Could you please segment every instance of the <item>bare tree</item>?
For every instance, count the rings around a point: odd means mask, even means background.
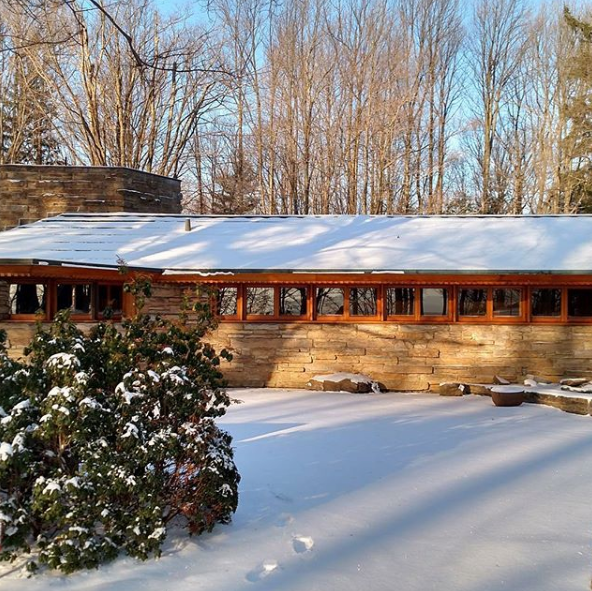
[[[113,13],[118,20],[127,22],[134,32],[134,46],[145,53],[155,56],[154,63],[163,67],[143,68],[104,12],[84,12],[75,2],[69,3],[69,9],[78,6],[75,12],[64,8],[45,14],[45,21],[13,17],[8,25],[14,38],[25,38],[32,42],[19,50],[17,54],[27,58],[54,99],[59,121],[55,123],[72,160],[89,164],[127,166],[176,177],[183,169],[186,151],[200,119],[207,110],[218,105],[222,93],[219,80],[212,76],[207,67],[218,62],[218,55],[203,32],[172,20],[163,22],[148,2],[139,0],[115,7]],[[44,45],[44,52],[37,51],[36,39],[55,39],[55,43]],[[197,70],[192,67],[198,60],[205,66]],[[62,41],[65,31],[70,31],[68,43]],[[185,50],[177,54],[172,50],[182,46]]]
[[[525,33],[527,13],[521,0],[503,0],[493,3],[483,0],[477,0],[474,16],[474,40],[471,46],[470,56],[474,82],[477,94],[474,110],[474,115],[479,124],[479,133],[476,139],[479,158],[480,198],[482,213],[491,213],[503,210],[505,198],[500,192],[502,179],[495,179],[495,172],[505,174],[500,162],[496,163],[494,159],[502,154],[496,145],[502,118],[509,100],[508,93],[514,78],[519,70],[526,47],[526,37]]]

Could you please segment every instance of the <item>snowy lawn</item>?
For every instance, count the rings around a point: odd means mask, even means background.
[[[0,567],[1,591],[30,591],[52,589],[100,591],[284,591],[408,591],[436,589],[440,591],[564,591],[588,589],[592,567],[592,418],[568,414],[547,407],[530,405],[514,408],[495,408],[488,397],[443,398],[424,394],[353,394],[251,389],[231,392],[245,403],[233,406],[222,423],[234,436],[237,463],[242,476],[240,505],[233,523],[193,540],[170,536],[160,560],[143,563],[124,558],[96,571],[65,577],[45,573],[28,580],[7,566]]]

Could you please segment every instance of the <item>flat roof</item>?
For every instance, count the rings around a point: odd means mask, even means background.
[[[0,264],[70,265],[83,267],[116,268],[124,262],[130,269],[146,269],[171,273],[252,273],[256,272],[423,273],[565,273],[592,274],[592,215],[469,216],[208,216],[113,213],[109,214],[64,214],[0,233]],[[188,219],[192,230],[185,230]]]

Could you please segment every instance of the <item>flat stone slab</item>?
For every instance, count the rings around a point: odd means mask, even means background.
[[[466,394],[470,393],[470,389],[465,384],[454,382],[444,382],[439,385],[439,394],[442,396],[462,396]]]
[[[466,384],[470,389],[471,394],[479,395],[483,395],[490,396],[491,394],[491,388],[495,386],[494,384],[482,384],[470,383]]]
[[[496,384],[503,385],[510,385],[511,383],[510,381],[506,379],[501,376],[497,375],[494,376],[494,381]]]
[[[566,378],[559,381],[560,385],[565,386],[563,385],[567,386],[578,387],[588,383],[589,382],[589,378]]]
[[[570,413],[582,415],[589,415],[591,412],[591,401],[587,398],[575,397],[567,395],[558,395],[553,393],[531,392],[526,391],[525,396],[526,402],[550,406],[564,411]]]
[[[309,380],[306,386],[309,390],[336,392],[365,393],[386,391],[384,385],[363,374],[358,374],[342,372],[316,376]]]
[[[561,385],[561,389],[565,391],[569,391],[581,393],[585,393],[592,394],[592,384],[588,382],[584,384],[579,386]]]

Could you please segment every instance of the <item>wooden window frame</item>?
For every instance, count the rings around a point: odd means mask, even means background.
[[[9,310],[8,317],[2,322],[36,322],[41,319],[43,322],[47,322],[50,317],[50,313],[52,296],[52,291],[50,287],[51,281],[36,280],[30,279],[16,281],[12,281],[8,277],[6,281],[10,290],[10,285],[45,285],[45,307],[44,314],[42,315],[38,313],[34,314],[12,314]]]
[[[506,284],[490,281],[462,283],[448,280],[444,283],[415,281],[395,282],[365,282],[356,283],[315,278],[311,282],[299,281],[260,281],[226,284],[222,282],[211,284],[237,288],[237,316],[217,316],[221,322],[294,323],[316,322],[327,324],[352,323],[361,324],[365,323],[422,324],[454,324],[509,325],[529,324],[538,325],[585,325],[592,324],[592,317],[567,317],[567,289],[592,289],[592,285],[587,283],[571,285],[541,282],[520,284],[516,282]],[[531,294],[533,289],[560,289],[562,294],[562,317],[531,317]],[[279,296],[281,288],[303,288],[307,290],[308,298],[307,302],[308,310],[305,316],[279,316]],[[274,288],[274,315],[246,315],[246,290],[250,287]],[[458,312],[459,289],[481,289],[487,291],[486,316],[461,316]],[[349,314],[351,288],[363,288],[376,289],[377,297],[377,314],[370,316],[356,316]],[[387,315],[386,292],[390,288],[414,289],[414,315]],[[339,315],[318,315],[316,308],[316,291],[325,288],[343,289],[344,294],[344,312]],[[516,316],[493,316],[493,293],[494,289],[514,289],[520,292],[520,314]],[[448,315],[421,315],[421,297],[424,289],[445,289],[448,295]]]
[[[313,287],[309,284],[299,282],[292,284],[285,283],[277,284],[253,283],[244,284],[239,286],[237,308],[239,321],[256,322],[270,322],[279,323],[302,322],[310,322],[312,319],[311,307],[313,306],[313,301],[311,297]],[[248,288],[259,288],[261,287],[273,289],[274,309],[273,315],[262,315],[248,314],[246,301]],[[280,288],[286,288],[305,289],[307,294],[307,315],[290,315],[280,314]],[[222,320],[227,321],[231,321],[234,319],[227,317],[218,317]]]
[[[567,288],[550,285],[535,285],[528,287],[528,308],[527,321],[530,323],[540,325],[548,325],[565,324],[569,323],[567,315]],[[560,316],[534,316],[532,313],[532,292],[539,289],[550,289],[559,290],[561,293],[561,297]]]
[[[349,303],[346,286],[341,284],[337,285],[329,285],[322,283],[313,285],[313,320],[327,323],[344,322],[346,319],[346,310],[348,310]],[[316,290],[326,288],[343,289],[343,312],[339,315],[322,315],[317,312],[317,297]]]
[[[355,284],[342,284],[330,285],[323,283],[313,285],[311,290],[314,294],[313,301],[313,320],[324,323],[377,323],[383,321],[384,308],[383,303],[383,286],[379,284],[369,284],[365,283]],[[321,315],[317,313],[316,304],[316,289],[331,288],[342,289],[344,293],[343,313],[339,315]],[[374,289],[376,292],[376,313],[373,315],[352,315],[350,312],[350,299],[351,289]]]
[[[445,324],[454,322],[456,306],[456,291],[449,286],[438,284],[432,285],[424,285],[418,286],[419,292],[419,297],[416,303],[416,319],[417,323],[428,324]],[[441,289],[447,291],[447,315],[430,315],[422,314],[422,306],[423,290],[426,289]]]
[[[491,300],[491,324],[526,324],[529,313],[529,290],[523,286],[512,284],[514,285],[495,285],[490,287],[490,296],[488,296],[488,301]],[[497,289],[512,289],[519,290],[520,294],[519,305],[519,313],[517,316],[503,315],[494,315],[493,306],[493,291]]]
[[[78,323],[93,322],[97,321],[96,298],[97,297],[96,290],[94,286],[96,282],[88,280],[81,280],[59,279],[54,282],[53,290],[53,302],[54,306],[51,311],[50,318],[53,319],[57,313],[63,310],[67,310],[67,308],[61,309],[57,309],[57,291],[58,285],[89,285],[91,289],[90,300],[90,309],[89,313],[79,314],[70,313],[70,318],[72,321]]]
[[[467,285],[463,285],[455,287],[455,300],[454,321],[463,324],[491,324],[493,319],[493,302],[492,298],[493,294],[493,288],[489,286]],[[458,307],[460,299],[460,292],[463,290],[481,290],[486,292],[486,301],[485,314],[472,316],[468,315],[461,315]]]
[[[100,280],[80,279],[82,280],[62,279],[52,279],[44,280],[40,278],[36,280],[34,278],[28,279],[20,279],[16,281],[6,278],[6,282],[10,285],[21,284],[38,284],[45,285],[46,289],[46,300],[45,313],[42,318],[42,322],[51,322],[59,310],[57,307],[57,285],[90,285],[91,289],[91,311],[87,314],[71,314],[70,319],[79,324],[97,322],[105,320],[111,320],[120,321],[125,315],[126,309],[126,294],[123,288],[123,283]],[[98,290],[99,286],[107,287],[109,290],[113,287],[119,287],[122,291],[122,296],[121,300],[122,312],[113,316],[111,319],[104,319],[98,310]],[[35,322],[39,320],[39,314],[10,314],[4,321],[9,322]]]
[[[568,316],[568,300],[569,290],[588,290],[592,291],[592,286],[569,286],[564,288],[564,292],[563,305],[565,307],[566,323],[575,325],[579,324],[583,325],[592,324],[592,316]]]
[[[374,322],[381,321],[383,316],[383,291],[380,289],[381,285],[356,284],[345,286],[344,317],[346,322],[362,323],[367,322]],[[372,315],[355,315],[350,313],[351,289],[374,289],[376,292],[376,313]]]
[[[243,293],[243,309],[244,319],[248,321],[276,321],[278,318],[278,303],[279,295],[275,285],[265,284],[248,284],[244,286]],[[253,314],[249,314],[247,310],[247,290],[257,288],[271,289],[273,292],[273,312],[271,315]]]
[[[242,317],[242,305],[241,290],[242,286],[239,284],[224,284],[214,286],[214,290],[217,290],[221,288],[235,288],[237,291],[236,314],[228,315],[222,315],[218,313],[217,306],[217,295],[215,292],[211,294],[210,304],[213,315],[220,321],[240,321]]]
[[[276,308],[278,320],[282,322],[303,321],[309,321],[312,317],[312,313],[311,306],[313,305],[311,299],[312,286],[308,284],[280,284],[275,286],[276,290],[275,299],[276,297]],[[289,315],[280,313],[280,297],[281,289],[306,289],[306,306],[307,312],[303,315]]]
[[[123,284],[117,283],[112,283],[101,281],[91,282],[91,290],[92,288],[91,298],[92,302],[91,309],[96,311],[92,318],[99,321],[108,320],[121,320],[123,316],[124,302],[124,293]],[[99,287],[106,287],[108,290],[108,299],[110,299],[111,292],[111,288],[116,287],[121,289],[121,300],[120,302],[121,310],[118,314],[114,313],[111,318],[104,318],[102,313],[99,309],[98,303],[99,297]]]
[[[410,285],[386,284],[382,286],[383,298],[382,296],[383,308],[383,320],[389,322],[406,323],[414,323],[418,322],[419,310],[419,304],[418,291],[421,287]],[[409,289],[413,290],[413,309],[412,314],[402,315],[388,315],[387,292],[388,289]]]
[[[509,285],[484,285],[468,284],[455,286],[454,293],[454,300],[455,302],[453,322],[463,324],[523,324],[528,322],[528,318],[530,291],[523,286]],[[482,316],[466,316],[460,315],[458,308],[458,302],[461,289],[477,289],[486,291],[487,295],[486,308],[486,314]],[[516,316],[493,315],[493,292],[498,289],[516,289],[520,291],[520,314]]]

